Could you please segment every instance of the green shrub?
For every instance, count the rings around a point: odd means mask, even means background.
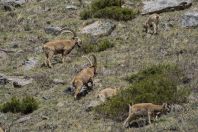
[[[91,5],[92,10],[95,11],[102,9],[104,9],[106,7],[116,6],[121,7],[122,3],[120,2],[123,0],[97,0],[93,1],[93,3]]]
[[[108,18],[116,20],[123,20],[125,21],[133,19],[136,15],[137,13],[138,15],[138,10],[135,10],[124,8],[112,6],[113,7],[107,7],[103,9],[99,10],[95,13],[94,12],[94,17],[97,18]]]
[[[80,11],[80,15],[81,19],[85,20],[92,17],[92,12],[90,8],[86,9],[84,9],[81,13]]]
[[[82,49],[84,53],[99,52],[103,51],[109,48],[112,48],[114,46],[113,43],[112,43],[106,38],[104,39],[97,40],[99,41],[95,44],[89,43],[88,43],[82,46]]]
[[[32,97],[26,97],[22,100],[21,105],[21,112],[25,114],[31,113],[35,110],[38,109],[38,102]]]
[[[20,112],[21,105],[20,100],[15,97],[13,97],[10,102],[8,102],[4,103],[1,107],[1,111],[5,113],[9,112],[16,113]]]
[[[109,100],[103,104],[95,108],[95,111],[100,114],[116,120],[122,120],[126,118],[128,113],[128,104],[141,103],[145,103],[149,102],[150,103],[161,104],[165,102],[168,103],[181,103],[185,102],[187,98],[190,93],[189,89],[185,88],[182,88],[178,89],[178,87],[181,82],[179,77],[183,75],[179,69],[174,66],[166,65],[159,65],[157,66],[153,66],[134,75],[129,76],[128,79],[130,83],[129,87],[123,90],[116,96]]]
[[[83,10],[80,14],[81,19],[85,19],[84,20],[92,17],[99,18],[108,18],[118,20],[122,20],[126,21],[132,19],[139,13],[138,9],[134,7],[134,9],[121,8],[122,3],[120,2],[123,0],[96,0],[92,2],[90,8]]]
[[[38,102],[32,97],[25,97],[24,99],[20,100],[15,97],[13,97],[10,102],[7,102],[1,105],[0,110],[5,113],[10,112],[14,113],[18,113],[20,112],[26,114],[31,113],[35,110],[38,109]]]

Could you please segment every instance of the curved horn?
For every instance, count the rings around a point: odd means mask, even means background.
[[[65,33],[72,33],[73,35],[73,37],[77,37],[77,35],[75,31],[71,29],[67,28],[62,28],[60,32],[62,33],[60,34]],[[64,31],[64,32],[63,33],[63,31]]]
[[[93,54],[92,54],[89,56],[93,58],[93,64],[92,62],[93,65],[91,66],[96,67],[97,67],[97,60],[95,55]]]
[[[92,67],[92,65],[93,65],[91,60],[86,56],[82,56],[82,57],[87,59]]]

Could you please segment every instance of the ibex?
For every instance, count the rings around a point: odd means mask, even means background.
[[[117,95],[117,94],[119,90],[119,88],[112,88],[108,87],[110,88],[106,88],[102,90],[97,94],[97,98],[100,98],[101,101],[104,102],[108,99],[109,99],[114,96]]]
[[[73,33],[73,35],[72,39],[68,40],[56,40],[48,42],[45,45],[44,43],[43,50],[44,52],[46,57],[45,62],[44,61],[45,66],[49,66],[50,68],[52,67],[51,60],[53,56],[54,55],[58,54],[62,54],[62,64],[64,61],[64,56],[65,56],[71,52],[77,44],[78,47],[81,47],[82,41],[77,37],[76,33],[72,30],[67,28],[63,28],[61,31],[61,33],[65,33],[65,32],[72,33]],[[62,32],[63,30],[64,32]]]
[[[88,67],[83,69],[76,75],[72,81],[72,85],[75,89],[74,98],[77,99],[78,99],[82,86],[84,86],[84,85],[88,88],[89,88],[88,83],[90,82],[92,85],[93,87],[93,78],[95,77],[96,73],[97,64],[97,60],[95,55],[90,55],[92,56],[94,60],[92,64],[91,60],[89,58],[84,56],[86,58],[87,58],[91,65],[91,66]]]
[[[144,28],[146,33],[149,33],[151,28],[153,29],[153,33],[156,34],[157,34],[158,31],[159,21],[160,16],[157,14],[151,14],[153,15],[149,16],[145,23],[143,25]]]
[[[148,116],[148,120],[150,125],[151,123],[151,116],[156,116],[157,118],[157,115],[162,114],[167,114],[165,113],[169,112],[170,109],[169,109],[167,104],[165,103],[164,103],[161,105],[157,105],[150,103],[138,103],[140,104],[129,105],[129,114],[127,118],[124,122],[123,126],[126,127],[128,126],[131,120],[138,116]]]

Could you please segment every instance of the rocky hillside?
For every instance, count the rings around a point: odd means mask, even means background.
[[[39,108],[32,113],[28,114],[14,113],[6,113],[0,112],[0,127],[13,132],[42,131],[53,131],[57,132],[80,131],[108,132],[137,131],[175,131],[196,132],[198,129],[198,28],[198,4],[197,0],[157,0],[155,7],[152,2],[136,0],[125,0],[121,8],[133,9],[134,7],[138,8],[140,12],[126,21],[103,18],[92,16],[85,20],[81,18],[81,12],[88,8],[94,0],[83,0],[83,7],[78,0],[2,0],[0,2],[0,104],[4,103],[8,101],[13,97],[22,98],[26,96],[33,96],[39,103]],[[178,66],[184,73],[186,77],[185,83],[178,87],[190,88],[191,92],[186,103],[175,106],[173,112],[161,117],[158,121],[140,128],[125,128],[122,126],[123,122],[102,117],[93,111],[85,111],[92,101],[97,101],[96,94],[102,89],[106,87],[128,87],[129,83],[125,79],[127,75],[136,73],[152,65],[162,64],[164,63],[173,64]],[[94,52],[98,60],[97,75],[94,80],[94,88],[84,97],[76,101],[72,95],[64,92],[67,87],[70,86],[73,78],[82,68],[87,66],[88,62],[80,56],[93,54],[90,46],[96,44],[100,41],[108,40],[111,44],[108,48],[97,48]],[[54,57],[52,63],[54,68],[49,68],[42,65],[45,58],[42,49],[43,44],[49,41],[57,39],[71,39],[71,34],[60,34],[61,27],[67,27],[72,29],[77,32],[77,36],[82,39],[83,45],[81,48],[76,47],[66,58],[64,63],[60,63],[62,57],[58,55]],[[143,24],[151,13],[160,13],[159,33],[157,35],[147,34],[143,31]],[[91,50],[87,52],[88,47]]]

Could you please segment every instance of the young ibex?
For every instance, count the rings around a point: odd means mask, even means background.
[[[101,101],[104,102],[108,99],[109,99],[114,96],[117,95],[117,94],[119,90],[119,88],[113,88],[107,87],[109,88],[106,88],[102,90],[97,94],[97,98],[100,98]]]
[[[146,33],[149,33],[151,28],[153,29],[153,33],[156,34],[157,34],[158,31],[159,21],[160,16],[157,14],[151,14],[153,15],[149,16],[145,23],[143,25],[144,28]]]
[[[88,83],[90,82],[92,85],[93,87],[93,78],[95,77],[96,73],[97,64],[97,60],[95,55],[90,55],[92,56],[94,60],[92,64],[91,60],[87,57],[86,57],[90,63],[92,65],[88,67],[83,69],[76,75],[72,81],[72,85],[75,89],[74,98],[77,99],[78,99],[82,86],[84,86],[84,85],[88,88],[89,88]]]
[[[67,32],[69,33],[73,33],[73,36],[71,40],[56,40],[48,42],[45,45],[44,43],[43,50],[45,54],[46,58],[46,59],[44,63],[45,65],[50,67],[50,68],[52,67],[51,60],[53,56],[54,55],[58,54],[62,54],[62,64],[64,61],[64,56],[65,56],[71,52],[77,44],[78,48],[79,47],[81,46],[82,42],[77,36],[75,32],[73,30],[66,28],[64,28],[60,31],[63,33]],[[63,31],[65,32],[62,32]]]
[[[129,105],[129,114],[127,118],[124,122],[123,126],[126,127],[127,127],[132,119],[138,116],[148,116],[148,120],[150,125],[151,123],[151,116],[156,116],[156,119],[158,115],[161,114],[167,114],[165,113],[169,112],[170,109],[169,109],[167,104],[165,103],[164,103],[161,105],[157,105],[150,103],[138,103],[140,104]]]

